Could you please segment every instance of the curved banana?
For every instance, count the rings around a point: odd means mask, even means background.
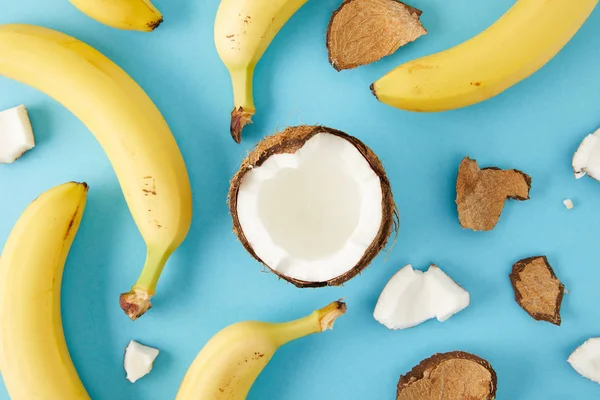
[[[37,399],[86,400],[90,399],[78,376],[69,354],[62,327],[60,300],[62,274],[68,253],[79,226],[86,203],[87,187],[86,183],[75,183],[71,182],[49,190],[36,199],[23,213],[11,232],[0,259],[0,363],[3,381],[12,400],[24,400]]]
[[[0,74],[30,85],[48,94],[64,105],[83,121],[96,137],[106,152],[113,166],[134,219],[147,245],[146,263],[140,277],[130,292],[121,295],[120,305],[133,320],[151,308],[150,298],[154,295],[157,283],[166,261],[187,235],[191,222],[192,211],[191,188],[183,158],[167,124],[157,108],[143,91],[126,73],[95,49],[76,39],[53,30],[29,25],[0,25]]]
[[[232,81],[234,96],[234,108],[231,114],[230,132],[235,142],[240,143],[243,126],[252,122],[251,118],[256,111],[253,99],[252,84],[254,68],[273,39],[282,27],[289,19],[307,0],[222,0],[217,12],[214,30],[215,42],[219,56],[228,69]]]
[[[217,333],[204,347],[192,364],[185,376],[175,400],[241,400],[245,399],[253,383],[279,347],[301,337],[331,329],[336,319],[347,311],[345,303],[337,301],[303,318],[285,323],[271,323],[248,321],[234,324]]]
[[[147,32],[152,31],[158,27],[163,21],[162,13],[152,4],[150,0],[69,0],[72,4],[89,17],[108,26],[125,30],[134,30]]]
[[[552,59],[574,35],[590,15],[599,0],[555,0],[551,1],[529,0],[517,0],[514,6],[488,29],[471,39],[453,48],[401,65],[371,85],[372,92],[382,102],[404,110],[426,112],[450,110],[467,106],[486,100],[500,93],[534,73]]]

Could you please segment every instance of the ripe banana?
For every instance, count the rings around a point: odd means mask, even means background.
[[[301,319],[284,323],[271,323],[248,321],[234,324],[217,333],[203,348],[187,372],[175,400],[241,400],[245,399],[253,383],[279,347],[301,337],[331,329],[336,319],[347,311],[345,303],[337,301]]]
[[[124,293],[120,299],[121,306],[132,319],[139,317],[152,306],[150,301],[163,268],[168,258],[184,239],[191,225],[192,205],[190,183],[182,156],[168,126],[157,108],[139,86],[122,70],[102,54],[79,40],[53,30],[29,25],[3,25],[0,29],[0,74],[30,85],[50,95],[69,109],[85,123],[101,144],[113,165],[134,219],[147,245],[146,263],[140,277],[129,293]]]
[[[254,68],[273,39],[282,27],[289,19],[307,0],[222,0],[217,12],[214,31],[215,42],[219,56],[228,69],[232,81],[234,96],[234,108],[231,114],[230,132],[235,142],[240,143],[243,126],[252,122],[251,118],[256,111],[253,99],[252,84]]]
[[[87,187],[86,183],[75,183],[71,182],[54,188],[41,195],[25,210],[12,230],[0,259],[0,365],[4,382],[12,400],[89,400],[90,398],[80,380],[70,357],[64,336],[61,317],[60,297],[63,269],[70,248],[78,229],[86,203]]]
[[[453,48],[401,65],[371,85],[372,92],[382,102],[404,110],[429,112],[442,111],[464,107],[486,100],[500,93],[534,73],[552,59],[574,35],[590,15],[599,0],[555,0],[551,1],[529,0],[517,0],[513,7],[489,28],[473,38]]]
[[[69,0],[72,4],[85,14],[99,22],[111,27],[126,30],[134,30],[147,32],[152,31],[158,27],[163,21],[162,13],[152,4],[150,0]]]

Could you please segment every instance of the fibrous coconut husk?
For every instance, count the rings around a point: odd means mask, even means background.
[[[364,270],[381,250],[385,248],[392,231],[397,232],[399,224],[399,215],[393,199],[390,183],[380,160],[371,149],[358,139],[338,130],[322,126],[314,126],[302,125],[287,128],[283,131],[267,137],[257,144],[256,148],[244,159],[238,171],[231,180],[228,198],[229,207],[233,222],[233,231],[247,251],[256,259],[281,278],[300,288],[334,286],[338,286],[354,277]],[[380,180],[382,192],[382,221],[377,235],[372,244],[368,247],[360,261],[352,268],[342,275],[328,281],[316,282],[303,281],[289,277],[271,269],[255,252],[245,236],[239,220],[237,210],[239,189],[246,173],[254,168],[259,167],[270,157],[276,154],[292,154],[304,146],[307,141],[318,133],[328,133],[339,137],[351,143],[364,157]]]
[[[518,170],[503,170],[493,167],[480,169],[475,160],[465,157],[461,162],[458,173],[456,187],[457,194],[456,203],[458,207],[459,220],[462,227],[478,231],[488,231],[494,228],[499,219],[507,199],[523,201],[528,200],[532,181],[530,176]]]
[[[514,264],[511,274],[509,276],[514,290],[516,302],[533,318],[538,321],[542,320],[557,325],[561,324],[560,308],[564,294],[564,285],[559,281],[545,256],[529,257]]]
[[[326,43],[329,54],[329,61],[336,70],[349,69],[374,62],[397,51],[400,47],[415,40],[427,32],[420,22],[421,11],[396,0],[346,0],[332,15],[327,32]]]
[[[436,400],[440,399],[447,400],[495,400],[497,385],[497,375],[489,362],[475,355],[460,351],[454,351],[447,353],[438,353],[429,358],[424,360],[407,374],[400,377],[397,388],[397,400]]]

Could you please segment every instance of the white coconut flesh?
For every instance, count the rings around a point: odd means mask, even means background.
[[[397,272],[386,285],[379,298],[374,313],[375,319],[390,329],[406,329],[420,324],[435,317],[442,323],[468,306],[470,302],[470,294],[456,283],[437,266],[431,265],[427,271],[414,270],[411,265],[407,265]]]
[[[586,174],[595,179],[600,180],[600,129],[595,132],[587,136],[582,142],[575,154],[572,162],[575,175],[577,179],[581,178],[586,175]]]
[[[28,113],[24,104],[16,107],[6,110],[0,112],[0,164],[7,164],[12,163],[18,159],[23,154],[35,146],[34,136]]]
[[[379,178],[363,155],[347,140],[328,133],[317,133],[293,154],[276,154],[270,157],[260,166],[246,173],[240,186],[237,199],[237,208],[239,223],[247,240],[258,257],[273,270],[290,278],[310,282],[324,282],[342,275],[358,264],[365,252],[376,238],[382,221],[382,188]]]
[[[126,379],[133,383],[151,372],[155,360],[159,354],[159,350],[158,349],[143,345],[135,341],[131,340],[125,351],[124,360],[124,368],[126,372]]]
[[[581,375],[597,383],[600,383],[600,338],[592,338],[588,340],[573,352],[568,359],[568,361],[575,370]]]

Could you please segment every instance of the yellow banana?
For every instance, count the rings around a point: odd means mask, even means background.
[[[132,319],[139,317],[151,307],[150,298],[154,295],[157,283],[166,261],[187,235],[191,222],[192,207],[190,183],[182,156],[168,126],[159,111],[145,93],[126,73],[95,49],[76,39],[53,30],[29,25],[0,25],[0,74],[30,85],[50,95],[69,109],[85,123],[103,147],[114,168],[134,219],[147,245],[147,257],[141,276],[130,292],[121,295],[121,306]]]
[[[256,110],[253,99],[252,84],[254,68],[273,39],[282,27],[289,19],[307,0],[222,0],[217,12],[214,30],[215,42],[219,56],[228,69],[232,81],[234,96],[234,108],[231,114],[230,132],[235,142],[240,143],[243,126],[252,123],[251,119]]]
[[[531,0],[518,0],[509,11],[485,31],[465,42],[448,50],[403,64],[378,80],[371,87],[373,94],[382,102],[404,110],[426,112],[450,110],[467,106],[486,100],[500,93],[534,73],[552,59],[574,35],[590,15],[599,0],[555,0],[551,1]]]
[[[175,400],[241,400],[245,399],[253,383],[279,347],[301,337],[331,329],[336,319],[347,311],[345,303],[337,301],[301,319],[284,323],[271,323],[248,321],[234,324],[217,333],[204,347],[192,364],[185,376]]]
[[[12,400],[86,400],[90,399],[78,376],[69,354],[62,327],[60,300],[62,274],[67,256],[78,229],[86,203],[87,184],[71,182],[54,188],[41,195],[25,210],[11,232],[0,259],[0,363],[3,381]]]
[[[134,30],[147,32],[152,31],[158,27],[163,21],[162,13],[152,4],[150,0],[69,0],[72,4],[85,14],[99,22],[111,27],[126,30]]]

